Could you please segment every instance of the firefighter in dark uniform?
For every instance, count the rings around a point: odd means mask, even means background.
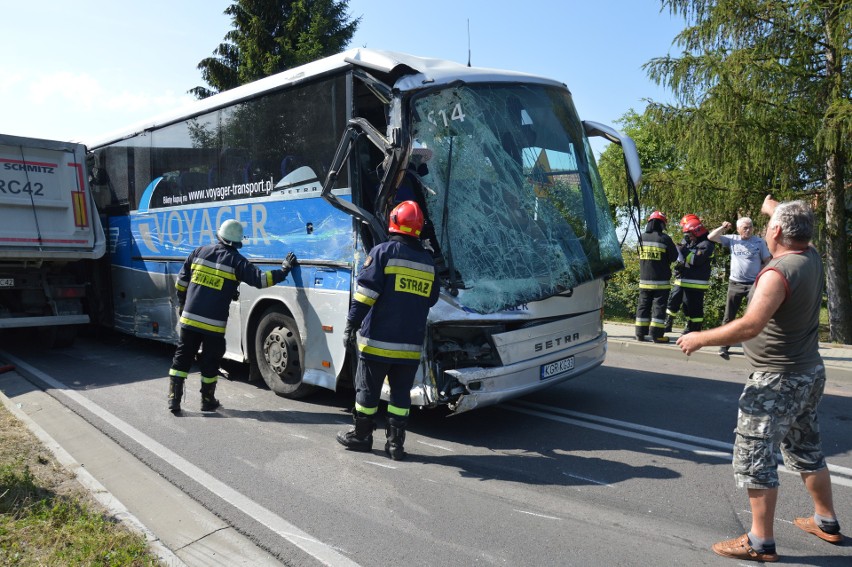
[[[655,210],[650,216],[644,232],[641,236],[639,250],[640,268],[639,294],[635,324],[635,335],[637,340],[644,341],[649,334],[653,342],[668,343],[670,339],[664,335],[667,302],[671,285],[671,264],[677,259],[678,253],[673,240],[664,232],[667,220],[661,212]]]
[[[344,344],[348,349],[357,343],[359,358],[355,381],[356,391],[353,429],[337,433],[337,440],[349,449],[368,452],[372,450],[374,421],[378,408],[382,385],[386,376],[390,387],[390,398],[387,408],[385,451],[396,461],[405,458],[403,446],[411,402],[410,393],[420,361],[429,309],[437,302],[439,290],[432,255],[421,246],[420,237],[424,222],[423,212],[415,201],[404,201],[392,209],[389,220],[389,240],[371,249],[357,280],[357,288],[351,303],[344,332]]]
[[[665,328],[665,332],[671,332],[675,317],[682,307],[684,294],[683,289],[677,282],[680,280],[683,266],[682,262],[678,262],[675,266],[673,271],[675,278],[675,283],[672,288],[669,297],[666,314],[667,314]],[[685,224],[691,220],[701,221],[697,215],[691,213],[683,216],[679,223],[681,230]],[[686,247],[689,242],[688,236],[684,235],[682,239],[676,246],[678,251]]]
[[[181,312],[179,322],[179,340],[169,374],[168,409],[174,413],[179,412],[185,381],[199,348],[203,347],[198,359],[201,375],[201,411],[214,411],[220,404],[214,395],[218,378],[220,361],[225,352],[225,332],[230,302],[238,297],[238,287],[241,281],[257,288],[266,288],[282,282],[297,261],[293,252],[289,252],[280,269],[262,272],[237,251],[242,245],[243,227],[237,220],[229,219],[222,223],[217,233],[218,243],[197,247],[185,261],[175,285]]]
[[[675,285],[683,289],[683,310],[687,323],[682,334],[702,330],[704,315],[704,295],[710,285],[711,261],[715,247],[715,243],[707,238],[709,232],[697,218],[686,221],[682,228],[687,244],[679,248],[677,261],[680,275],[675,277]],[[669,309],[668,313],[671,318],[675,314]]]

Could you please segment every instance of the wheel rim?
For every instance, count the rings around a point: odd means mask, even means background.
[[[270,368],[279,376],[283,376],[287,370],[289,363],[291,348],[293,347],[292,340],[293,334],[285,327],[275,327],[269,334],[265,340],[264,345],[264,357]]]

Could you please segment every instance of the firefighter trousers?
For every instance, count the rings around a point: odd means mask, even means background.
[[[663,337],[664,333],[667,303],[669,296],[669,289],[640,289],[637,307],[635,325],[635,335],[638,337],[643,337],[649,334],[653,340]]]
[[[680,310],[683,302],[684,292],[684,288],[678,285],[673,285],[668,298],[667,313],[670,317],[675,317]]]
[[[226,343],[224,335],[214,335],[198,332],[181,326],[179,340],[173,359],[170,375],[185,378],[191,369],[193,362],[201,347],[201,353],[198,357],[198,363],[202,378],[218,378],[220,362],[225,352]]]
[[[704,297],[706,289],[684,288],[683,308],[687,321],[687,331],[700,331],[702,327],[704,318]]]
[[[411,389],[413,385],[418,365],[390,363],[368,359],[360,358],[355,380],[356,392],[356,404],[362,408],[369,410],[377,408],[380,398],[382,385],[386,376],[390,387],[389,412],[400,414],[392,410],[396,409],[402,411],[407,415],[411,404]]]

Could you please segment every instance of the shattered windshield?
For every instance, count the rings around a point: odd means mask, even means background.
[[[460,85],[423,95],[413,101],[412,132],[419,145],[431,150],[433,156],[423,177],[429,214],[448,270],[460,291],[457,299],[466,307],[480,313],[490,313],[531,301],[543,299],[623,268],[622,258],[608,206],[590,148],[567,90],[539,85],[495,84],[487,85]]]

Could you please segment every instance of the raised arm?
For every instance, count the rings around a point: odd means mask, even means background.
[[[715,242],[720,243],[721,241],[721,235],[731,228],[731,223],[727,221],[723,221],[722,225],[712,230],[708,235],[708,239]]]

